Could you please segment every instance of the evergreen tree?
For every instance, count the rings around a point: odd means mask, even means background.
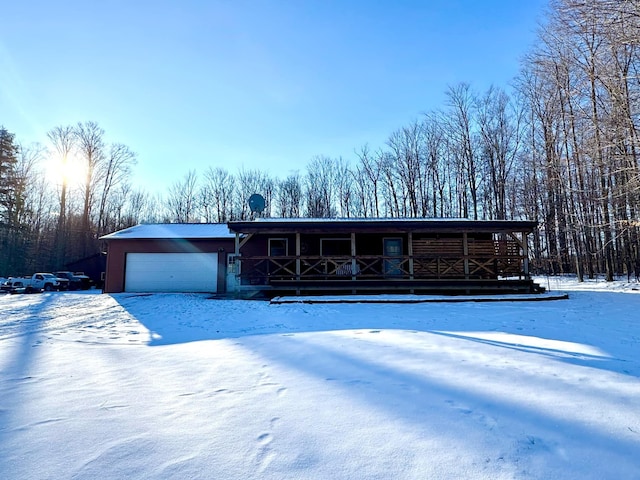
[[[10,219],[13,202],[12,194],[15,189],[14,180],[14,171],[17,160],[18,152],[18,148],[14,142],[14,135],[7,131],[4,127],[0,126],[0,218],[3,224],[8,224]]]
[[[13,255],[12,240],[15,227],[12,220],[15,203],[15,166],[17,161],[18,149],[14,142],[14,135],[8,132],[4,127],[0,126],[0,276],[7,274],[7,271],[12,267],[11,262]]]

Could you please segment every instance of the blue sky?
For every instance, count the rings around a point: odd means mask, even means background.
[[[167,1],[163,0],[57,1],[24,0],[3,4],[0,34],[0,123],[24,142],[46,142],[46,132],[54,126],[93,120],[105,128],[108,140],[125,143],[139,154],[133,183],[150,191],[163,189],[192,169],[202,172],[209,166],[222,166],[233,172],[241,168],[260,168],[280,177],[303,168],[316,154],[354,159],[354,151],[367,142],[373,149],[383,145],[391,133],[427,112],[444,106],[446,86],[465,81],[481,92],[491,85],[506,87],[518,72],[520,59],[534,44],[536,27],[544,12],[547,0],[426,0],[422,1],[306,0]]]

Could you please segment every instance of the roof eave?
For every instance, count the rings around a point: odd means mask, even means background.
[[[320,222],[302,221],[289,222],[285,221],[251,222],[241,221],[228,223],[231,232],[248,234],[253,233],[265,233],[280,234],[301,232],[308,233],[323,233],[328,231],[337,232],[377,232],[382,233],[405,232],[441,232],[445,233],[480,232],[531,232],[537,227],[537,222],[531,221],[510,221],[506,220],[490,221],[456,220],[435,220],[431,221],[407,220],[391,221],[387,220],[375,221],[341,221],[336,222],[324,221]]]

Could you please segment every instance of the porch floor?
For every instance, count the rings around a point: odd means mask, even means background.
[[[275,305],[286,304],[325,304],[348,303],[398,303],[403,304],[426,303],[447,303],[470,302],[543,301],[569,299],[568,293],[559,292],[546,292],[537,294],[479,295],[385,295],[352,295],[342,296],[334,295],[312,296],[278,296],[271,299],[270,303]]]
[[[328,293],[341,294],[375,293],[390,294],[426,294],[465,295],[511,294],[541,294],[545,289],[530,279],[437,279],[427,280],[423,279],[347,280],[300,280],[270,279],[269,288],[264,293],[271,297],[290,294],[324,295]]]

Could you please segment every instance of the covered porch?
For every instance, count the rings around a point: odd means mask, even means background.
[[[480,293],[533,293],[538,288],[530,279],[528,257],[527,236],[535,227],[535,222],[485,221],[428,219],[351,220],[347,219],[307,220],[287,219],[267,219],[250,222],[230,222],[229,229],[236,234],[235,253],[228,267],[237,292],[260,292],[270,296],[282,294],[345,293],[427,293],[431,292],[459,294]]]

